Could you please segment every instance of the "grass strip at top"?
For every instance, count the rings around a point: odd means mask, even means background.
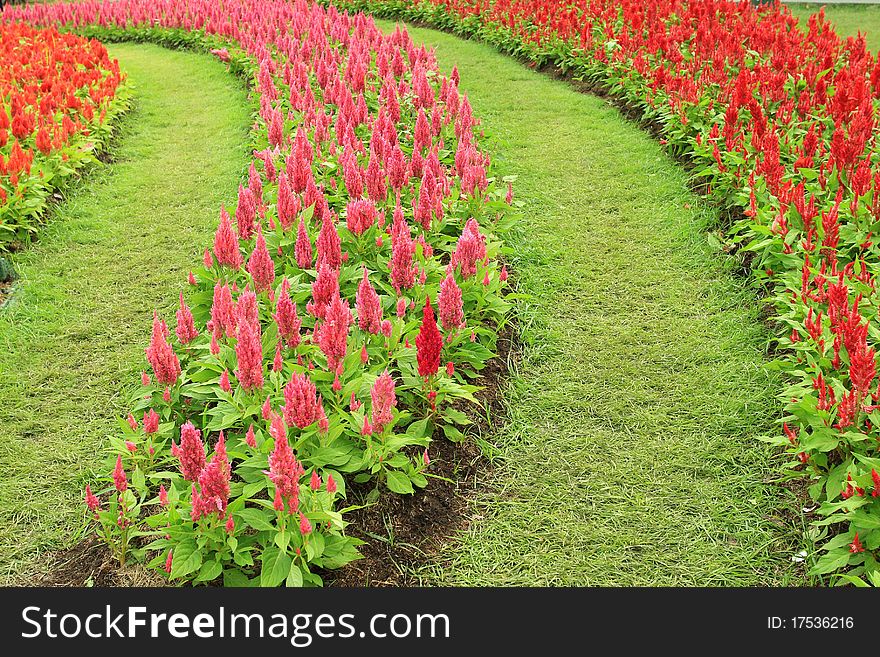
[[[765,334],[756,300],[708,245],[705,232],[713,220],[712,211],[687,189],[687,173],[664,155],[659,145],[605,102],[529,70],[488,46],[429,30],[409,28],[414,40],[435,47],[442,71],[458,66],[462,87],[494,140],[491,150],[500,169],[519,176],[516,187],[527,221],[510,241],[520,290],[533,296],[519,308],[525,356],[508,394],[509,422],[497,438],[504,465],[478,501],[471,526],[436,563],[415,574],[427,583],[464,585],[802,585],[803,575],[789,558],[800,548],[798,532],[787,518],[794,503],[784,491],[764,481],[774,470],[769,450],[756,437],[774,431],[772,420],[780,414],[774,395],[780,384],[763,370]],[[379,21],[384,30],[394,29],[391,22]]]
[[[865,36],[868,49],[875,53],[880,49],[880,5],[867,5],[849,4],[833,5],[786,3],[793,15],[799,19],[799,23],[804,30],[810,16],[817,13],[824,7],[825,16],[834,26],[836,32],[842,36],[855,36],[860,32]]]
[[[146,363],[144,355],[153,308],[173,310],[188,269],[197,262],[217,223],[217,208],[235,186],[247,162],[249,110],[242,84],[211,56],[172,51],[150,45],[116,44],[109,47],[112,56],[119,58],[135,89],[136,109],[124,122],[113,165],[78,188],[60,208],[37,244],[15,261],[23,278],[13,300],[0,313],[0,526],[0,581],[13,581],[36,569],[39,553],[61,547],[82,524],[82,488],[104,457],[107,436],[116,430],[126,402],[128,387]]]

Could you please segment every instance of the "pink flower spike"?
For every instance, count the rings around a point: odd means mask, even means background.
[[[128,418],[127,416],[127,421],[132,431],[137,431],[138,429],[138,423],[132,413],[129,413]]]
[[[197,285],[197,282],[192,271],[190,271],[188,275],[188,284],[193,286]]]
[[[161,506],[167,507],[169,503],[167,492],[163,485],[161,485],[158,494],[158,498]]]
[[[150,376],[145,372],[147,371],[142,371],[142,377],[141,381],[143,386],[147,386],[151,385],[151,380]]]
[[[447,374],[449,377],[453,377],[455,371],[455,367],[453,361],[449,361],[446,366],[446,370]]]
[[[274,372],[281,372],[283,369],[283,363],[282,346],[282,342],[279,340],[276,344],[276,349],[272,368]]]
[[[170,574],[172,569],[173,557],[173,551],[169,550],[165,565],[165,569],[166,573]]]
[[[423,453],[423,462],[425,466],[431,465],[430,464],[431,460],[430,460],[427,449],[425,449]]]
[[[166,404],[171,402],[171,395],[170,388],[166,387],[163,393],[163,400]]]
[[[119,493],[124,493],[128,486],[127,478],[122,465],[121,455],[118,454],[113,475],[114,486]]]
[[[335,493],[337,489],[336,483],[332,476],[328,474],[326,484],[326,489],[328,493]]]
[[[302,535],[306,536],[312,532],[312,527],[309,521],[304,514],[300,513],[300,530]]]
[[[255,438],[254,429],[253,425],[250,425],[246,435],[245,441],[248,446],[252,448],[256,448],[256,443]]]
[[[131,441],[125,441],[125,445],[127,450],[131,453],[133,453],[137,451],[137,447],[135,443]]]
[[[191,311],[184,301],[182,291],[179,296],[179,308],[176,314],[177,323],[175,331],[178,338],[182,345],[186,345],[198,336],[198,332],[195,327],[193,316]]]
[[[313,470],[312,475],[310,481],[310,486],[311,490],[316,491],[321,487],[321,480],[316,471],[317,470]]]
[[[214,260],[209,249],[206,248],[203,255],[203,261],[205,268],[209,269],[213,267],[214,263]]]
[[[271,400],[269,396],[267,396],[261,408],[261,413],[264,420],[268,420],[271,418],[272,412]]]
[[[235,526],[234,520],[232,515],[229,515],[225,524],[225,529],[228,535],[232,536],[234,534]]]
[[[220,387],[223,391],[227,393],[231,392],[231,386],[229,378],[228,370],[224,370],[220,377],[219,383]]]
[[[86,504],[90,511],[95,512],[100,506],[100,500],[93,493],[89,485],[87,483],[85,490],[85,500]]]
[[[369,355],[367,350],[366,345],[362,346],[362,347],[360,359],[362,364],[366,364],[367,363],[369,359]]]
[[[369,436],[373,434],[373,428],[369,420],[368,416],[364,417],[363,427],[361,433],[362,436]]]
[[[508,277],[508,272],[506,266],[507,265],[503,265],[499,277],[499,281],[503,282],[507,281]]]

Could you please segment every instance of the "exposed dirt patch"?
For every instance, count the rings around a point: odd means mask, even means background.
[[[157,573],[147,570],[136,564],[120,568],[111,555],[105,543],[93,535],[70,548],[51,554],[46,574],[38,576],[32,585],[50,587],[80,587],[84,586],[105,587],[157,586],[165,585],[166,581]]]

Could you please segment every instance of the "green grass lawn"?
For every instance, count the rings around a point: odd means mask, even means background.
[[[758,318],[758,302],[708,245],[705,232],[714,213],[688,191],[686,173],[664,154],[659,144],[602,100],[536,73],[487,46],[429,30],[410,29],[415,39],[436,47],[442,70],[458,65],[462,86],[493,139],[489,146],[500,173],[519,175],[515,193],[525,202],[524,221],[512,243],[519,288],[533,297],[519,308],[526,353],[508,389],[509,421],[496,438],[501,464],[475,503],[470,528],[416,575],[425,583],[460,585],[776,585],[804,583],[789,558],[800,548],[801,529],[782,519],[793,498],[764,480],[777,470],[759,436],[775,431],[777,381],[763,370],[766,333]]]
[[[873,52],[880,50],[880,5],[826,5],[825,10],[825,15],[833,24],[837,32],[843,36],[853,36],[860,32],[865,34],[868,47]],[[804,26],[810,15],[818,12],[823,5],[819,4],[787,4],[793,13]]]
[[[139,382],[154,308],[171,317],[189,268],[197,264],[218,220],[220,202],[227,201],[246,165],[249,110],[243,86],[211,56],[169,51],[155,46],[122,44],[111,46],[136,88],[136,109],[124,122],[113,164],[76,188],[71,197],[54,213],[39,242],[15,260],[23,279],[14,298],[0,314],[0,581],[19,581],[39,568],[40,554],[75,541],[84,517],[82,489],[102,460],[107,439],[125,412],[126,391]]]

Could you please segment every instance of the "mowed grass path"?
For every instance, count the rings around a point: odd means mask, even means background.
[[[842,4],[840,5],[825,5],[825,16],[833,25],[838,34],[845,36],[854,36],[860,32],[866,37],[867,47],[873,52],[880,50],[880,5]],[[794,16],[798,18],[800,26],[806,31],[808,19],[811,15],[819,12],[823,5],[815,4],[788,4]]]
[[[496,438],[503,462],[476,503],[470,529],[446,549],[439,560],[415,573],[426,583],[462,585],[774,585],[802,583],[789,557],[799,548],[798,533],[782,517],[795,503],[779,489],[764,482],[776,470],[759,436],[773,431],[779,383],[762,370],[767,335],[758,318],[758,302],[706,242],[713,213],[687,190],[685,172],[664,155],[660,145],[599,98],[577,93],[565,84],[536,73],[485,45],[428,30],[410,29],[416,40],[435,47],[442,70],[459,67],[461,84],[494,141],[489,144],[500,173],[519,175],[515,191],[525,205],[521,232],[513,241],[513,264],[520,290],[534,296],[520,308],[525,354],[508,394],[509,421]]]
[[[197,264],[218,220],[220,203],[228,198],[247,162],[248,105],[242,84],[209,55],[176,52],[149,45],[120,44],[109,47],[136,87],[136,109],[125,121],[114,155],[116,161],[80,186],[56,211],[38,243],[15,261],[24,280],[11,303],[0,314],[0,581],[19,581],[39,568],[40,553],[65,546],[75,539],[84,519],[82,488],[103,457],[107,439],[125,412],[126,392],[138,383],[139,372],[146,367],[144,349],[148,342],[153,308],[172,318],[178,291],[184,289],[188,269]]]

